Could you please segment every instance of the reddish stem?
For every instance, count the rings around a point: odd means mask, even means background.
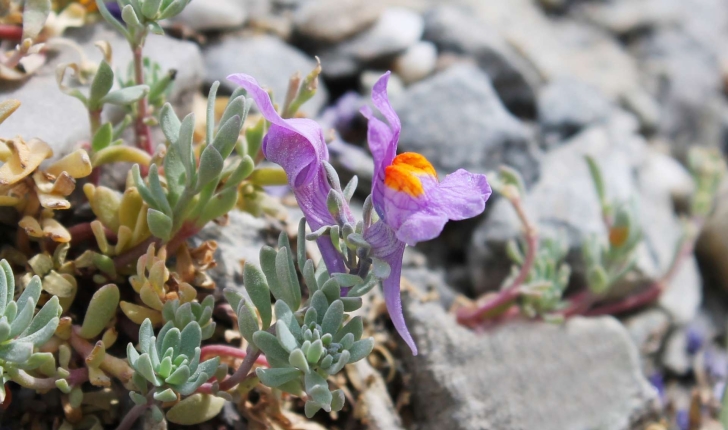
[[[682,266],[687,258],[693,253],[696,240],[696,238],[684,238],[680,248],[667,271],[661,278],[651,284],[643,291],[633,295],[628,296],[620,300],[591,308],[592,304],[598,299],[591,294],[582,294],[571,301],[571,306],[562,314],[567,317],[581,314],[591,316],[608,315],[606,314],[614,315],[621,314],[639,309],[649,305],[658,299]],[[702,224],[701,220],[695,218],[693,221],[696,231],[699,231]]]
[[[241,349],[225,345],[208,345],[201,348],[201,359],[199,360],[203,361],[213,356],[225,356],[244,359],[248,356],[247,352]],[[264,356],[259,356],[255,362],[256,364],[268,367],[270,366],[267,360]]]
[[[219,384],[220,391],[226,391],[234,387],[245,379],[249,374],[253,366],[257,361],[262,352],[259,350],[252,352],[252,347],[249,347],[245,358],[242,364],[234,373],[234,374],[228,377]],[[212,384],[208,382],[199,387],[197,391],[199,393],[206,393],[208,394],[212,393]]]
[[[96,186],[98,186],[100,181],[101,175],[101,166],[93,168],[93,169],[91,173],[87,178],[88,182]]]
[[[154,389],[147,394],[147,402],[140,405],[136,405],[130,409],[124,417],[120,424],[116,428],[116,430],[126,430],[131,429],[133,425],[142,414],[150,407],[154,404],[154,400],[153,396],[155,392]]]
[[[124,269],[128,265],[136,262],[139,257],[147,252],[150,244],[155,243],[157,247],[162,243],[161,239],[151,236],[146,240],[133,247],[122,254],[114,258],[114,264],[117,271]]]
[[[166,245],[168,253],[171,255],[176,253],[177,249],[188,239],[192,237],[199,232],[200,229],[195,226],[194,223],[183,223],[183,224],[173,238]]]
[[[71,244],[77,244],[84,241],[94,239],[95,236],[91,227],[91,222],[82,223],[72,226],[67,229],[71,236]],[[107,239],[113,242],[117,241],[117,234],[104,226],[104,231]]]
[[[23,31],[21,26],[5,24],[0,24],[0,39],[4,40],[17,41],[21,40]]]
[[[587,316],[616,315],[621,314],[647,306],[659,298],[664,288],[664,284],[660,281],[656,281],[649,286],[646,290],[640,293],[632,295],[613,303],[604,304],[582,313]]]
[[[524,210],[520,197],[511,197],[509,199],[517,213],[520,220],[524,227],[526,240],[527,252],[525,259],[516,277],[508,287],[501,290],[493,300],[484,301],[474,309],[463,308],[457,311],[457,319],[460,324],[473,327],[482,322],[483,318],[497,316],[503,310],[517,299],[520,293],[520,288],[527,278],[535,262],[539,244],[537,229],[531,222]]]
[[[458,310],[457,315],[457,320],[460,324],[473,327],[482,322],[485,317],[497,315],[503,308],[512,304],[518,297],[520,293],[518,286],[515,288],[512,287],[502,290],[491,300],[486,301],[474,309],[464,308]]]
[[[137,142],[138,147],[147,151],[150,155],[154,155],[154,149],[150,127],[144,122],[148,114],[148,102],[146,97],[142,97],[138,103],[138,109],[135,127]],[[135,80],[137,85],[144,85],[143,57],[142,46],[138,46],[133,50],[134,58]]]

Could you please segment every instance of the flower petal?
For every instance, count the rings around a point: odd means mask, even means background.
[[[263,146],[264,153],[268,159],[282,166],[289,176],[289,180],[292,186],[298,186],[311,180],[320,161],[328,159],[328,152],[321,127],[313,120],[304,118],[282,119],[275,109],[268,93],[262,89],[255,79],[248,75],[242,74],[229,75],[228,80],[242,86],[255,101],[261,113],[272,125],[265,139]]]
[[[397,238],[411,246],[423,241],[430,240],[439,236],[448,220],[460,220],[473,217],[483,212],[486,203],[492,192],[485,175],[471,173],[461,169],[445,177],[442,182],[438,183],[436,178],[428,175],[419,176],[423,190],[423,194],[414,196],[407,192],[385,187],[385,197],[384,201],[385,215],[384,219],[396,232]]]
[[[388,98],[387,87],[390,71],[379,77],[372,90],[372,100],[374,105],[380,112],[389,124],[383,122],[375,117],[371,109],[367,106],[362,107],[361,112],[368,120],[368,141],[370,150],[373,156],[375,166],[372,196],[374,206],[380,216],[384,216],[382,204],[383,195],[384,169],[391,164],[395,157],[401,128],[401,123]]]
[[[373,255],[385,261],[390,265],[391,271],[389,277],[382,282],[387,309],[391,320],[396,329],[405,342],[411,349],[413,355],[417,355],[417,347],[408,330],[403,314],[400,293],[401,270],[405,244],[397,239],[393,230],[383,221],[379,221],[365,231],[365,239],[371,244]]]
[[[338,223],[328,210],[326,202],[331,187],[328,181],[323,161],[328,159],[328,152],[321,127],[315,121],[303,118],[282,119],[274,107],[269,95],[252,77],[244,74],[229,75],[229,80],[243,87],[255,101],[261,113],[272,124],[263,141],[263,151],[267,159],[283,167],[295,197],[312,230],[316,230],[326,225],[334,225]],[[331,273],[346,272],[343,257],[335,250],[328,237],[318,240],[325,264]],[[347,206],[345,216],[351,220],[354,219]]]
[[[460,220],[470,218],[478,215],[484,211],[486,202],[492,193],[492,189],[488,183],[485,175],[481,174],[474,174],[462,169],[460,169],[455,172],[446,176],[440,183],[438,187],[432,190],[430,198],[450,220]]]

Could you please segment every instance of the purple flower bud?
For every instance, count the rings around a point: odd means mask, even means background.
[[[107,1],[109,2],[105,2],[106,7],[113,17],[117,19],[118,21],[123,22],[121,13],[121,9],[119,5],[116,1]]]

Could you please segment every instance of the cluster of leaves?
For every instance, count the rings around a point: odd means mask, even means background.
[[[568,250],[562,238],[539,238],[538,233],[526,214],[522,199],[525,194],[525,188],[521,177],[516,171],[506,167],[501,169],[496,179],[492,181],[493,188],[510,201],[518,214],[525,231],[523,237],[509,242],[506,248],[508,256],[514,263],[511,274],[504,282],[502,289],[494,300],[484,301],[473,310],[465,308],[459,311],[458,318],[464,324],[479,324],[485,318],[502,315],[513,303],[517,303],[524,315],[558,321],[564,317],[580,313],[599,314],[603,312],[620,312],[648,304],[659,296],[681,263],[690,253],[704,219],[712,211],[716,194],[726,170],[725,162],[720,154],[706,149],[694,148],[689,155],[688,166],[693,177],[695,187],[683,225],[683,236],[677,243],[672,263],[659,279],[647,279],[636,266],[638,249],[643,243],[643,235],[635,203],[609,199],[601,169],[593,158],[585,157],[598,199],[606,232],[605,239],[595,235],[586,238],[581,248],[585,270],[584,279],[587,293],[575,295],[571,300],[563,300],[563,294],[571,279],[570,267],[565,262]],[[624,295],[627,289],[626,304],[619,303],[619,295]],[[605,301],[609,302],[603,308],[595,309],[595,305]],[[628,296],[636,289],[644,289],[635,293],[634,297]]]
[[[615,201],[609,201],[602,174],[595,160],[590,157],[586,157],[590,172],[600,204],[602,215],[607,232],[606,243],[595,236],[588,237],[582,247],[583,255],[586,266],[586,279],[589,290],[596,295],[604,295],[626,276],[636,265],[635,251],[642,241],[642,234],[635,203],[627,203]]]
[[[166,189],[162,187],[158,167],[152,164],[146,183],[142,178],[139,167],[135,166],[132,170],[134,181],[142,197],[149,207],[147,211],[147,222],[153,235],[167,242],[179,232],[185,224],[197,230],[208,222],[224,215],[234,207],[237,200],[238,187],[253,171],[255,164],[252,158],[240,148],[239,153],[244,155],[231,158],[241,132],[250,104],[239,91],[231,96],[222,117],[218,131],[214,132],[214,108],[216,91],[219,83],[215,82],[211,90],[208,101],[208,115],[206,144],[202,150],[198,165],[193,154],[194,114],[190,114],[181,122],[168,103],[161,111],[161,127],[170,144],[164,159]]]
[[[11,268],[6,260],[1,260],[0,265],[0,330],[0,375],[2,379],[2,385],[0,389],[0,402],[6,398],[5,383],[13,377],[22,377],[25,370],[37,370],[45,375],[52,376],[63,373],[55,369],[55,360],[52,354],[45,352],[36,352],[36,348],[42,345],[52,337],[58,327],[61,308],[57,297],[53,297],[44,304],[40,311],[35,314],[35,308],[41,296],[41,280],[35,275],[15,301],[15,279]]]
[[[248,343],[264,353],[271,368],[257,370],[256,374],[263,384],[299,396],[305,392],[309,399],[305,405],[305,414],[311,418],[318,410],[337,411],[344,406],[344,393],[340,390],[330,391],[326,379],[342,370],[345,365],[365,358],[373,350],[374,338],[363,338],[363,322],[360,316],[351,318],[347,314],[361,307],[362,288],[349,290],[348,295],[342,296],[342,286],[347,284],[348,275],[335,274],[332,278],[321,264],[317,270],[313,270],[313,262],[309,259],[302,265],[302,255],[298,256],[298,265],[309,293],[309,300],[302,307],[301,290],[288,237],[281,233],[278,250],[268,247],[261,249],[261,269],[247,263],[244,268],[245,286],[250,299],[246,300],[241,293],[229,289],[225,291],[226,298],[236,311],[240,332]],[[298,250],[305,246],[303,235],[299,235]],[[271,307],[271,293],[276,301]],[[273,313],[277,320],[272,323]]]
[[[118,0],[122,20],[117,20],[102,1],[95,0],[100,15],[126,37],[135,56],[125,75],[113,71],[110,45],[98,42],[104,57],[98,65],[85,60],[59,65],[56,76],[60,90],[81,102],[88,111],[91,140],[81,148],[41,168],[53,154],[50,146],[37,138],[27,142],[20,138],[0,141],[0,206],[11,209],[0,221],[18,226],[18,240],[4,248],[0,277],[0,402],[5,401],[6,381],[43,392],[56,388],[63,392],[64,430],[104,427],[117,421],[114,392],[109,388],[117,381],[129,391],[132,407],[119,427],[128,429],[142,412],[150,408],[155,418],[181,424],[196,424],[214,417],[231,397],[239,369],[231,375],[218,356],[205,360],[203,341],[216,338],[215,301],[210,291],[215,285],[205,271],[214,266],[215,241],[207,241],[192,249],[186,241],[210,222],[225,224],[228,212],[236,207],[255,215],[280,215],[277,204],[262,187],[287,183],[281,168],[256,166],[268,124],[265,119],[247,120],[251,103],[240,89],[218,104],[216,83],[211,87],[204,121],[197,122],[193,113],[180,119],[166,99],[173,84],[176,71],[165,71],[142,53],[148,33],[164,33],[159,22],[180,13],[190,0]],[[343,213],[357,185],[356,177],[343,190],[332,166],[327,166],[332,191],[327,204],[338,223],[306,235],[304,219],[299,227],[296,259],[286,234],[280,236],[278,249],[266,247],[261,250],[261,268],[246,264],[243,273],[248,296],[228,290],[225,294],[238,319],[238,327],[251,355],[264,354],[268,367],[255,369],[247,380],[305,398],[305,412],[309,417],[318,411],[339,411],[344,405],[344,391],[329,389],[327,378],[371,353],[375,341],[365,336],[362,317],[349,315],[362,307],[362,297],[391,272],[387,264],[371,256],[371,248],[362,235],[376,218],[370,201],[366,202],[364,221],[352,222]],[[306,258],[305,241],[328,237],[345,260],[350,273],[329,275],[324,266]],[[294,76],[280,113],[285,119],[295,116],[300,106],[315,94],[320,65],[305,77]],[[47,0],[26,0],[23,16],[29,35],[45,33],[53,13]],[[102,168],[118,161],[134,163],[119,188],[99,184]],[[138,344],[128,343],[125,357],[115,355],[117,339],[126,335],[129,322],[140,325]],[[59,213],[84,197],[89,202],[74,213],[91,220],[70,227]],[[17,100],[0,103],[0,123],[19,107]],[[126,113],[120,121],[106,121],[105,110],[112,105]],[[160,126],[166,141],[154,148],[149,127]],[[76,2],[58,2],[63,11],[78,11]],[[79,179],[84,179],[83,193],[72,194]],[[15,279],[10,265],[27,269]],[[305,281],[309,295],[303,295],[299,276]],[[32,52],[27,45],[20,55],[25,58]],[[136,145],[126,143],[133,132]]]
[[[197,321],[188,321],[181,330],[170,320],[155,337],[151,321],[147,319],[141,325],[139,331],[139,354],[132,343],[127,344],[127,357],[135,372],[132,380],[139,392],[133,391],[129,394],[136,405],[147,405],[149,396],[160,402],[175,402],[180,394],[186,396],[194,393],[201,385],[218,372],[220,358],[216,357],[202,362],[200,345],[202,338],[202,331]],[[156,418],[161,421],[163,416],[161,411],[156,405],[152,405],[152,410]],[[227,372],[223,367],[223,374]],[[150,390],[149,384],[154,388]]]
[[[0,3],[0,24],[7,25],[8,36],[19,39],[20,43],[16,44],[8,44],[13,48],[7,51],[3,48],[0,57],[0,80],[22,80],[36,72],[46,61],[46,42],[61,36],[68,27],[78,27],[84,24],[87,16],[87,10],[81,5],[74,3],[65,5],[54,10],[52,0],[5,0]],[[18,30],[17,34],[13,34],[13,29]],[[22,23],[22,27],[15,26]]]

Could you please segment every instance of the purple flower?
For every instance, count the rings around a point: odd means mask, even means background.
[[[337,222],[327,208],[327,198],[331,188],[323,162],[328,160],[328,153],[321,127],[314,120],[302,118],[283,119],[276,111],[267,92],[263,90],[253,77],[243,74],[229,75],[229,80],[243,87],[256,103],[260,112],[271,124],[270,128],[264,139],[262,149],[267,159],[280,165],[286,172],[291,189],[312,230],[316,230],[324,226],[336,225]],[[346,268],[343,258],[336,250],[328,237],[323,236],[316,240],[329,273],[346,273]],[[354,220],[347,206],[343,215],[350,220]]]
[[[116,1],[109,1],[104,3],[106,7],[113,17],[117,19],[118,21],[123,22],[123,20],[121,14],[121,9],[119,5]]]
[[[360,111],[368,120],[368,142],[374,161],[374,174],[372,194],[372,202],[380,220],[366,230],[365,238],[372,246],[373,255],[388,263],[391,269],[390,275],[383,283],[386,304],[394,326],[416,356],[417,349],[405,323],[400,300],[400,281],[403,253],[406,245],[412,245],[437,237],[448,220],[461,220],[481,214],[492,191],[484,175],[470,173],[461,169],[439,181],[435,170],[426,158],[417,153],[404,153],[396,155],[397,146],[401,129],[401,124],[388,99],[386,89],[389,76],[388,71],[374,85],[372,93],[373,102],[388,124],[376,118],[367,105]]]
[[[687,410],[683,409],[677,411],[675,419],[677,427],[681,430],[689,430],[689,414]]]
[[[663,404],[667,403],[666,402],[666,392],[664,380],[663,375],[659,372],[654,372],[648,379],[649,381],[657,391],[660,399]]]

